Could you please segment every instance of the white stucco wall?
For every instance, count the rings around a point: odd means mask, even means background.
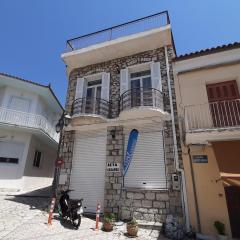
[[[25,99],[29,100],[30,104],[29,111],[27,112],[43,116],[53,125],[55,126],[56,122],[60,118],[60,114],[56,114],[49,106],[45,100],[38,95],[34,94],[29,91],[25,91],[21,89],[10,87],[8,86],[4,88],[0,88],[0,107],[2,101],[2,107],[6,108],[10,108],[9,107],[12,97],[21,97]],[[4,94],[1,94],[1,89],[5,89]]]
[[[54,170],[54,165],[57,155],[57,151],[48,145],[41,141],[36,137],[32,136],[30,144],[25,167],[23,175],[23,190],[26,191],[30,191],[51,186],[53,178]],[[41,152],[42,156],[41,160],[40,167],[34,167],[33,164],[35,152],[36,150]]]
[[[0,106],[1,108],[2,104],[5,92],[5,87],[0,87]]]
[[[18,143],[22,144],[24,147],[23,152],[18,164],[6,163],[0,163],[0,188],[1,188],[21,189],[23,187],[22,176],[24,171],[26,160],[28,154],[28,150],[31,138],[31,134],[27,133],[20,133],[13,130],[11,130],[13,131],[0,129],[0,141],[5,143],[12,143],[10,142]],[[15,151],[12,149],[8,150],[11,151]],[[1,152],[0,155],[1,157]]]

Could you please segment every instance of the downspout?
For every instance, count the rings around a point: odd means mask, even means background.
[[[182,192],[183,190],[182,199],[182,205],[184,209],[185,214],[185,218],[186,228],[188,232],[190,230],[189,213],[188,208],[188,204],[186,188],[186,182],[184,170],[180,168],[178,153],[177,141],[176,132],[175,121],[173,104],[172,93],[171,85],[170,70],[168,56],[167,46],[164,47],[165,51],[165,57],[167,73],[168,87],[169,92],[170,104],[172,124],[173,137],[174,149],[175,166],[177,171],[178,171],[181,173],[182,181],[181,180],[182,186]]]
[[[200,219],[199,206],[197,196],[196,188],[196,184],[194,172],[192,160],[191,151],[189,144],[187,147],[188,147],[188,152],[190,163],[191,174],[192,178],[193,188],[194,198],[196,211],[197,219],[197,227],[198,232],[201,232],[201,224]]]

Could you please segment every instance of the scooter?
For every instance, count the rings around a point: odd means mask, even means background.
[[[70,200],[68,193],[74,190],[67,190],[65,191],[61,191],[61,196],[59,200],[58,207],[58,212],[61,219],[61,220],[65,220],[70,219],[71,222],[73,226],[77,229],[78,229],[81,223],[81,219],[83,214],[83,208],[82,203],[83,199],[77,200]]]

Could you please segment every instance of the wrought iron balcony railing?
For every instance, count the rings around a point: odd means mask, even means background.
[[[93,114],[102,116],[106,118],[109,118],[110,116],[110,103],[107,101],[103,99],[97,98],[79,98],[75,100],[72,105],[72,115],[76,115]]]
[[[240,127],[240,99],[233,100],[227,100],[223,101],[206,103],[206,104],[186,106],[185,109],[185,115],[186,131],[203,131],[215,129],[222,129]]]
[[[44,116],[39,115],[25,112],[17,111],[12,109],[4,108],[0,107],[0,123],[8,124],[13,125],[41,130],[42,131],[53,139],[57,142],[59,141],[59,135],[55,130],[55,126],[48,121]]]
[[[93,45],[104,42],[109,41],[130,35],[154,29],[168,25],[170,22],[169,16],[167,11],[166,11],[142,18],[132,21],[119,25],[99,31],[71,39],[67,41],[66,52],[70,52],[75,50],[84,48]]]
[[[163,96],[162,92],[156,89],[152,88],[145,89],[143,88],[133,88],[123,93],[120,100],[120,111],[127,110],[136,107],[142,107],[140,106],[151,107],[161,109],[163,109]]]

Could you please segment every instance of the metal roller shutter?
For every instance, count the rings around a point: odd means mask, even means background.
[[[104,201],[104,191],[105,177],[106,155],[106,132],[82,133],[76,134],[74,146],[74,152],[73,161],[70,184],[70,189],[75,190],[69,195],[73,199],[78,199],[82,198],[84,199],[83,203],[85,212],[96,212],[96,207],[99,202],[103,207]]]
[[[165,154],[164,149],[163,136],[163,132],[157,128],[146,128],[140,129],[136,128],[139,132],[138,138],[132,161],[130,165],[127,173],[125,177],[124,182],[125,187],[146,188],[152,188],[165,189],[167,188],[166,179]],[[132,129],[128,129],[125,132],[125,152],[128,141],[129,134]]]

